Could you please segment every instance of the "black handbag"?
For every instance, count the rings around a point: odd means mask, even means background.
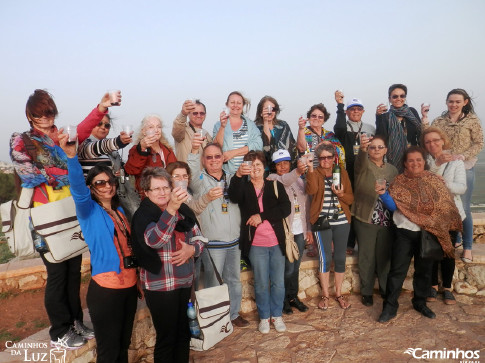
[[[423,230],[421,232],[421,238],[420,249],[419,254],[422,259],[426,259],[438,261],[443,259],[443,255],[444,253],[440,243],[439,242],[437,237],[433,234],[427,231]]]
[[[323,216],[320,216],[317,221],[313,224],[311,226],[311,231],[314,232],[318,232],[318,231],[330,229],[330,227],[329,220],[327,215]]]

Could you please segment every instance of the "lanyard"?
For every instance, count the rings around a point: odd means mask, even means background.
[[[347,120],[347,124],[351,129],[351,131],[354,135],[355,140],[357,140],[359,135],[361,132],[363,124],[361,121],[360,124],[359,128],[357,132],[355,132],[353,127],[351,123],[348,121]]]

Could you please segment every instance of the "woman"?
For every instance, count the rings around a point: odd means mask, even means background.
[[[318,145],[324,141],[326,141],[334,146],[338,159],[338,163],[341,168],[345,168],[345,152],[343,147],[338,139],[333,132],[326,130],[322,125],[330,118],[330,114],[322,103],[313,105],[307,113],[307,119],[300,117],[298,123],[299,127],[297,139],[297,147],[300,154],[314,151]],[[319,165],[316,156],[313,163],[315,168]],[[308,121],[310,122],[310,126],[305,126]]]
[[[200,231],[196,223],[195,215],[191,211],[184,203],[188,197],[187,191],[180,187],[173,188],[172,177],[161,167],[147,167],[142,173],[140,179],[140,185],[146,197],[142,201],[139,208],[133,217],[132,228],[133,248],[140,268],[140,280],[156,332],[156,341],[154,353],[154,361],[158,363],[165,362],[188,362],[190,337],[187,313],[187,305],[189,301],[194,274],[194,257],[198,257],[202,251],[203,245],[200,239],[194,237],[200,236]]]
[[[383,161],[387,151],[386,142],[382,136],[375,136],[371,139],[361,135],[360,149],[355,161],[355,189],[354,193],[355,199],[351,209],[354,220],[354,227],[359,243],[358,255],[362,302],[366,306],[373,306],[373,293],[375,278],[375,274],[377,274],[381,296],[385,296],[387,278],[390,266],[390,258],[391,244],[394,238],[392,223],[392,214],[383,204],[375,190],[377,183],[386,183],[386,187],[392,182],[398,173],[397,169],[392,165]]]
[[[306,164],[302,161],[298,161],[298,167],[290,172],[291,158],[287,150],[282,149],[277,151],[273,154],[272,159],[276,169],[276,174],[270,174],[267,180],[277,180],[283,184],[291,203],[291,212],[288,218],[288,226],[294,236],[294,239],[298,247],[300,258],[292,262],[285,258],[285,298],[283,308],[284,314],[292,314],[292,306],[302,312],[308,311],[308,307],[298,299],[299,283],[299,269],[305,246],[305,239],[311,246],[313,243],[313,237],[309,227],[308,213],[310,204],[309,196],[305,192],[305,181],[300,177],[306,172],[307,168]]]
[[[424,316],[432,319],[436,317],[435,313],[425,305],[431,283],[431,265],[430,260],[421,258],[419,252],[422,229],[436,236],[446,256],[452,257],[454,252],[449,232],[461,230],[462,226],[461,219],[450,192],[440,177],[427,170],[425,150],[416,146],[412,146],[403,152],[403,166],[404,172],[396,177],[388,192],[384,186],[377,186],[376,190],[386,207],[393,212],[393,220],[397,228],[397,238],[393,245],[391,255],[391,265],[386,288],[386,298],[384,302],[383,309],[378,321],[384,323],[397,316],[398,300],[411,260],[414,255],[413,296],[412,303],[415,310],[419,312]]]
[[[292,166],[296,167],[297,154],[296,143],[291,130],[286,121],[276,119],[280,112],[280,107],[276,99],[270,96],[264,96],[259,102],[257,107],[255,123],[261,132],[263,144],[263,150],[265,154],[267,165],[270,165],[272,160],[272,155],[277,151],[282,149],[288,151],[292,160]]]
[[[87,174],[91,168],[97,165],[106,165],[112,168],[115,175],[119,175],[122,164],[121,156],[119,155],[118,150],[127,146],[132,142],[131,134],[122,131],[118,137],[106,139],[112,126],[112,117],[107,113],[103,118],[93,129],[89,137],[79,146],[78,153],[78,157],[85,176],[87,176]]]
[[[306,193],[313,197],[310,208],[310,220],[319,252],[319,275],[322,292],[322,297],[318,305],[319,309],[327,310],[329,303],[329,273],[332,260],[332,240],[333,242],[333,253],[336,300],[342,309],[347,309],[351,306],[342,295],[341,289],[344,278],[346,257],[346,249],[351,220],[350,207],[354,199],[350,182],[347,172],[342,167],[340,185],[335,186],[332,181],[332,173],[337,153],[333,145],[323,143],[316,147],[315,153],[319,166],[314,170],[313,163],[308,162],[309,170],[307,174]],[[329,229],[318,229],[318,224],[324,217],[329,219]]]
[[[285,234],[282,220],[290,214],[291,203],[282,184],[276,181],[272,182],[264,180],[264,173],[266,160],[263,151],[252,151],[244,156],[244,161],[251,161],[252,165],[241,164],[235,175],[231,180],[228,192],[231,201],[238,204],[241,211],[241,224],[239,245],[243,257],[249,257],[254,275],[255,298],[260,321],[258,328],[261,333],[266,334],[270,332],[270,319],[277,332],[285,331],[286,327],[282,318],[283,301],[285,294],[284,279],[285,257]],[[245,175],[250,175],[250,182],[248,179]],[[276,187],[278,192],[278,198],[275,192]]]
[[[67,156],[68,170],[71,190],[76,207],[76,212],[85,240],[89,247],[91,260],[92,278],[89,285],[86,299],[94,329],[96,339],[97,363],[128,362],[128,351],[131,341],[132,329],[137,306],[137,280],[136,265],[132,264],[133,254],[130,245],[130,229],[128,220],[119,204],[119,200],[116,193],[117,181],[109,166],[98,165],[90,169],[85,182],[82,169],[77,157],[75,145],[67,145],[68,134],[60,134],[59,142]]]
[[[389,111],[384,103],[377,106],[376,115],[376,134],[384,136],[388,141],[387,161],[398,169],[402,173],[402,156],[407,147],[414,145],[418,145],[421,134],[421,120],[416,110],[406,105],[407,89],[406,85],[400,84],[392,84],[388,90],[388,98],[390,105]]]
[[[443,131],[436,127],[430,127],[423,131],[422,142],[429,154],[427,160],[430,166],[430,171],[442,177],[448,189],[453,195],[455,204],[460,214],[461,219],[465,220],[465,213],[460,196],[464,194],[466,190],[466,173],[464,164],[462,160],[450,160],[451,155],[446,151],[449,151],[450,145],[449,139]],[[450,305],[457,303],[452,292],[452,281],[455,268],[454,252],[452,257],[445,257],[442,261],[433,263],[431,282],[432,286],[427,301],[436,301],[438,290],[438,264],[441,268],[443,291],[443,299],[445,304]],[[452,242],[455,242],[456,234],[452,233]]]
[[[125,165],[125,171],[129,174],[135,176],[135,186],[139,193],[143,196],[143,191],[140,185],[141,174],[146,167],[161,167],[165,168],[168,164],[177,160],[172,148],[162,130],[162,121],[158,115],[147,115],[142,119],[140,130],[136,138],[134,146],[130,149],[127,161]]]
[[[30,131],[23,133],[13,133],[10,142],[10,155],[17,174],[20,178],[22,188],[34,188],[33,203],[34,207],[70,196],[67,163],[67,158],[63,150],[59,147],[58,138],[59,132],[54,123],[58,113],[56,105],[52,97],[47,91],[38,89],[29,98],[26,105],[26,115],[31,127]],[[94,338],[94,332],[83,325],[83,316],[79,294],[81,274],[81,266],[82,256],[80,255],[59,263],[50,263],[41,252],[41,257],[47,269],[47,280],[45,292],[45,306],[51,325],[49,332],[52,344],[57,343],[59,339],[63,340],[68,349],[76,349],[86,343],[85,338]],[[93,127],[98,124],[107,112],[111,104],[108,93],[105,93],[99,105],[77,126],[78,142],[83,142],[89,135]]]
[[[474,187],[475,177],[474,167],[477,161],[477,157],[484,146],[484,137],[480,119],[475,114],[471,98],[465,90],[461,89],[453,89],[448,94],[446,100],[448,110],[433,121],[433,125],[443,130],[450,140],[452,155],[448,158],[461,160],[465,163],[466,174],[467,190],[461,197],[466,216],[463,225],[463,248],[462,261],[470,264],[473,260],[472,252],[473,236],[473,223],[471,211],[471,200]]]
[[[232,91],[227,98],[226,104],[229,114],[224,111],[220,112],[220,121],[215,124],[213,131],[215,142],[223,146],[224,158],[224,171],[234,174],[242,162],[244,156],[251,150],[262,150],[263,146],[260,132],[252,120],[246,117],[243,113],[244,108],[248,109],[250,105],[249,101],[238,91]]]

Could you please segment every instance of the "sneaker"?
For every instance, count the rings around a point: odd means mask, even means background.
[[[268,334],[270,331],[270,324],[269,320],[271,319],[261,319],[259,324],[258,329],[262,334]]]
[[[82,321],[78,320],[75,320],[74,323],[74,329],[78,335],[79,335],[88,340],[92,339],[95,337],[94,330],[91,329],[84,325]]]
[[[428,302],[433,302],[437,300],[438,291],[435,288],[431,287],[429,293],[429,294],[426,300]]]
[[[271,320],[277,332],[282,332],[286,331],[286,326],[281,316],[279,317],[272,317]]]
[[[452,292],[450,291],[445,289],[444,291],[443,289],[443,297],[444,303],[448,305],[452,305],[456,304],[456,301]]]
[[[82,336],[78,335],[72,326],[66,333],[63,337],[59,338],[57,342],[51,340],[50,344],[52,348],[53,347],[57,347],[68,350],[74,350],[79,348],[88,342]]]

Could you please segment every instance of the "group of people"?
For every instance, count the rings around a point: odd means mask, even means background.
[[[363,305],[372,306],[375,276],[384,302],[379,322],[386,322],[396,316],[399,295],[412,258],[415,266],[413,307],[427,317],[435,317],[425,302],[438,299],[438,270],[441,266],[444,303],[455,304],[451,286],[454,269],[454,249],[463,244],[462,261],[472,262],[473,223],[470,208],[475,163],[484,143],[480,121],[474,112],[471,98],[463,89],[453,89],[446,97],[447,110],[430,124],[427,117],[429,105],[421,105],[421,115],[406,104],[407,86],[396,83],[389,88],[389,105],[378,105],[375,126],[361,122],[365,107],[359,98],[350,99],[345,108],[343,92],[336,90],[337,118],[333,133],[323,127],[331,114],[323,103],[313,105],[299,121],[296,140],[288,123],[278,118],[281,109],[275,98],[265,95],[258,104],[254,123],[247,115],[250,103],[239,91],[231,92],[212,132],[203,129],[207,107],[199,100],[186,100],[172,124],[173,148],[162,131],[162,119],[154,114],[145,116],[137,133],[125,130],[113,138],[106,138],[113,124],[108,109],[121,103],[121,93],[104,95],[98,105],[77,127],[77,145],[54,123],[58,110],[50,93],[37,89],[29,98],[25,109],[31,130],[12,135],[10,146],[12,162],[24,188],[34,188],[33,207],[72,196],[81,228],[91,255],[91,276],[87,299],[94,331],[84,325],[79,295],[81,255],[54,264],[41,255],[48,272],[44,303],[51,323],[50,333],[52,345],[60,340],[72,350],[96,337],[98,362],[126,362],[138,297],[145,298],[156,330],[155,362],[188,362],[190,334],[186,310],[193,286],[211,287],[217,284],[211,259],[229,289],[232,326],[243,327],[250,323],[240,315],[242,292],[239,261],[247,258],[253,271],[256,304],[260,320],[258,330],[265,335],[273,326],[278,333],[287,330],[282,315],[309,309],[298,297],[299,268],[305,247],[317,247],[322,295],[317,307],[325,311],[330,305],[330,268],[334,261],[335,303],[344,310],[351,306],[342,293],[346,255],[357,243]],[[422,230],[436,235],[445,256],[441,262],[431,263],[417,254]],[[137,202],[127,205],[119,192],[121,183],[126,183],[125,174],[134,176]],[[292,262],[286,257],[286,222],[301,256]],[[125,164],[118,151],[133,143]],[[38,152],[33,155],[24,138],[29,137]],[[341,171],[336,181],[336,169]]]

